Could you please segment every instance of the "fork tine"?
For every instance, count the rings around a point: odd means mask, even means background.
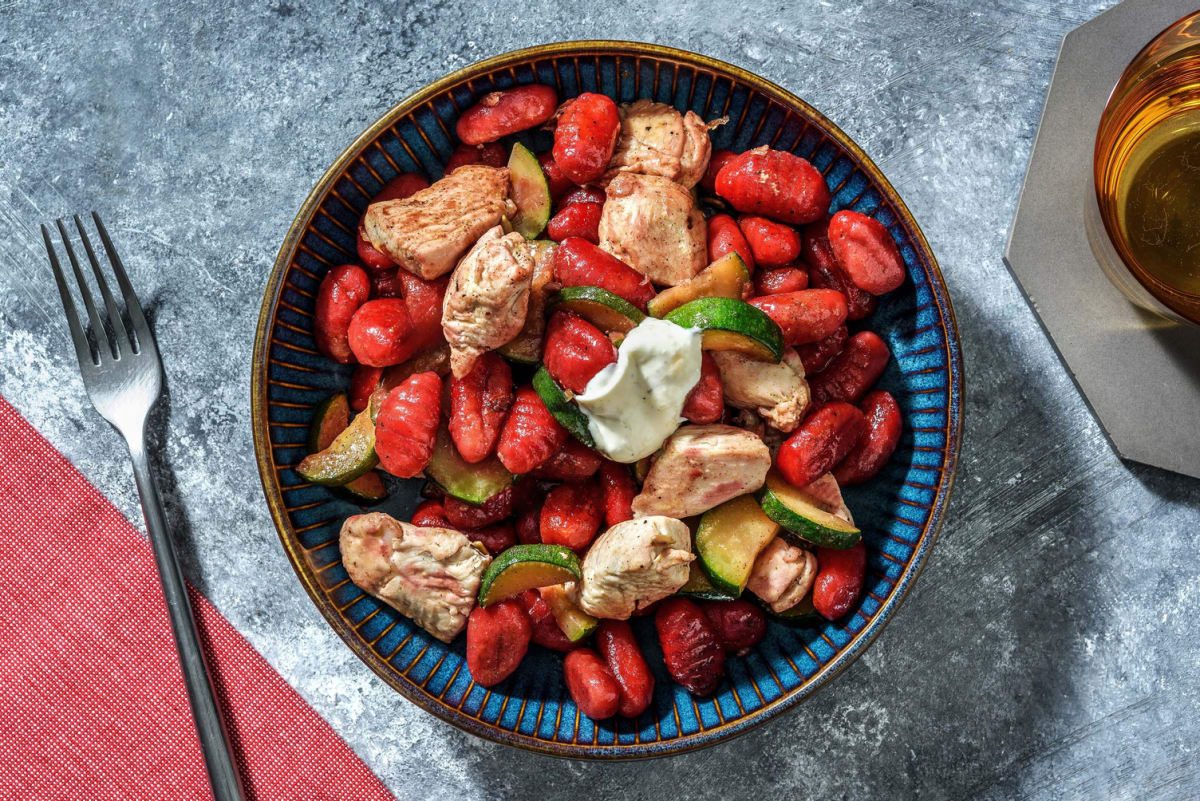
[[[119,352],[116,347],[116,343],[111,341],[92,298],[87,284],[75,254],[65,227],[61,219],[57,219],[56,224],[62,238],[63,244],[71,263],[76,281],[85,306],[96,341],[98,350],[98,360],[104,361],[103,349],[107,346],[113,358],[119,358]]]
[[[41,228],[48,255],[67,319],[69,328],[81,369],[96,365],[96,361],[80,322],[72,296],[70,292],[50,238],[49,229],[42,223]]]
[[[95,278],[107,309],[108,320],[119,347],[127,352],[132,352],[131,343],[118,307],[100,268],[100,264],[93,249],[85,229],[78,215],[72,216],[78,230]]]
[[[136,335],[139,351],[148,347],[156,350],[155,340],[143,314],[141,305],[129,281],[121,260],[98,213],[93,211],[91,215],[109,259],[125,302],[128,314]]]

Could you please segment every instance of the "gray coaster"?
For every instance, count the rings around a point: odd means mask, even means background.
[[[1111,283],[1092,254],[1084,223],[1096,205],[1092,177],[1092,158],[1095,134],[1107,98],[1126,65],[1148,41],[1177,19],[1197,10],[1196,0],[1127,0],[1066,35],[1060,52],[1004,257],[1064,362],[1121,457],[1200,478],[1200,328],[1173,324],[1134,305]]]

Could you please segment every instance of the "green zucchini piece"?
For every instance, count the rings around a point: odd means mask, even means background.
[[[779,524],[765,515],[757,500],[751,495],[742,495],[703,513],[695,537],[695,549],[698,559],[715,587],[725,594],[736,597],[743,591],[758,556],[777,534],[780,528]]]
[[[348,500],[360,504],[374,504],[386,499],[388,495],[385,483],[377,470],[373,470],[343,486],[332,489],[334,493],[345,496]]]
[[[578,606],[570,589],[564,583],[540,587],[538,592],[551,610],[560,628],[570,641],[579,642],[594,632],[598,626],[599,620],[585,612]]]
[[[783,534],[791,539],[818,546],[839,549],[851,548],[861,537],[861,532],[855,525],[823,509],[801,489],[792,486],[777,471],[771,470],[758,497],[765,514],[784,528]]]
[[[547,408],[559,423],[580,442],[590,448],[595,448],[595,442],[588,428],[588,418],[566,394],[543,365],[535,374],[532,380],[532,385]]]
[[[581,564],[578,556],[566,546],[543,544],[524,544],[510,547],[494,558],[483,574],[478,594],[478,604],[485,607],[528,590],[581,579]]]
[[[698,560],[694,560],[689,564],[690,571],[688,581],[678,590],[678,594],[702,600],[731,600],[735,597],[724,593],[714,586],[707,573]]]
[[[625,334],[645,318],[643,313],[625,299],[603,288],[591,286],[566,286],[550,298],[549,305],[551,309],[559,308],[576,313],[598,327],[606,333],[620,332]]]
[[[431,459],[425,470],[425,475],[448,494],[473,505],[481,504],[513,483],[514,478],[494,455],[478,463],[468,463],[460,456],[446,428],[442,425],[439,429]]]
[[[544,229],[550,217],[551,199],[547,180],[536,156],[523,145],[517,142],[513,146],[508,163],[512,199],[518,208],[511,221],[513,229],[520,233],[527,239],[535,239]]]
[[[346,394],[338,393],[330,397],[318,407],[310,430],[309,447],[313,454],[322,451],[330,446],[339,434],[347,428],[349,417],[349,407]],[[372,470],[340,487],[333,488],[335,493],[357,503],[375,503],[388,497],[383,480],[376,471]]]
[[[667,314],[665,319],[686,328],[699,328],[703,332],[702,347],[707,350],[733,350],[762,361],[780,362],[783,350],[783,337],[779,326],[761,310],[739,299],[720,297],[706,297],[688,302]]]
[[[711,264],[691,279],[662,291],[647,303],[647,311],[651,316],[662,318],[675,309],[691,301],[705,297],[723,297],[741,299],[744,287],[750,282],[750,273],[742,258],[735,252],[730,252]]]
[[[347,396],[342,392],[330,396],[317,407],[309,430],[308,447],[310,453],[317,453],[328,447],[338,435],[348,427],[350,420],[350,411]]]
[[[366,474],[379,463],[375,450],[375,427],[372,417],[372,409],[368,408],[357,415],[347,428],[337,435],[328,447],[303,459],[296,469],[299,474],[312,483],[325,486],[339,486],[344,485]]]
[[[528,333],[524,330],[515,339],[498,348],[497,352],[506,359],[514,363],[533,366],[541,361],[543,337],[541,333]]]

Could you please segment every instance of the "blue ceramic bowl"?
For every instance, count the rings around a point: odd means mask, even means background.
[[[310,597],[349,647],[387,683],[419,706],[472,734],[531,750],[570,757],[633,758],[668,754],[720,742],[795,706],[847,667],[878,635],[915,580],[936,539],[952,486],[960,441],[962,382],[960,347],[951,304],[937,264],[917,224],[881,172],[851,140],[820,113],[784,89],[731,65],[676,49],[625,42],[570,42],[516,51],[462,69],[426,87],[391,109],[344,150],[310,193],[286,237],[267,285],[254,349],[252,395],[256,452],[266,498],[287,554]],[[712,133],[714,147],[741,151],[764,143],[806,157],[823,172],[833,193],[833,209],[853,208],[887,225],[907,265],[908,279],[864,324],[884,337],[895,355],[880,383],[898,400],[906,418],[903,439],[889,465],[872,484],[846,492],[868,548],[866,589],[856,609],[839,622],[800,626],[771,622],[766,639],[747,657],[730,659],[727,677],[712,698],[695,699],[665,675],[651,620],[635,620],[635,628],[658,681],[652,706],[638,718],[594,722],[581,715],[564,687],[560,655],[533,646],[517,673],[489,690],[474,684],[464,666],[464,638],[446,646],[349,582],[336,542],[343,519],[361,510],[322,487],[307,484],[293,469],[304,455],[306,434],[317,402],[347,386],[348,370],[317,355],[310,332],[317,284],[328,267],[355,259],[355,226],[372,196],[396,173],[416,170],[435,180],[454,145],[453,126],[459,112],[489,90],[533,82],[555,85],[563,99],[583,91],[602,92],[623,103],[646,96],[711,119],[727,114],[730,122]],[[419,482],[400,482],[382,509],[406,517],[418,500]],[[538,132],[521,137],[538,152],[550,146],[549,134]]]

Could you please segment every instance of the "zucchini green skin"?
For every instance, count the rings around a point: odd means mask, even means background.
[[[539,588],[539,593],[552,612],[559,627],[571,642],[580,642],[595,632],[599,624],[599,620],[585,612],[577,605],[563,585],[553,585]]]
[[[544,366],[541,366],[532,378],[532,385],[547,408],[559,423],[580,442],[590,448],[595,448],[595,442],[588,428],[588,418],[566,395]]]
[[[861,531],[855,526],[842,519],[820,509],[803,498],[801,491],[788,485],[782,477],[775,473],[771,473],[759,495],[759,501],[765,514],[780,525],[784,536],[802,543],[837,549],[853,547],[861,538]]]
[[[345,485],[331,489],[333,493],[361,505],[371,505],[385,500],[388,496],[387,490],[382,478],[377,471],[371,471]]]
[[[750,282],[750,273],[739,253],[731,251],[715,261],[694,277],[676,286],[665,289],[647,303],[647,311],[651,316],[662,318],[675,309],[693,300],[703,297],[718,297],[741,298],[744,287]]]
[[[513,229],[520,233],[527,239],[535,239],[544,229],[550,217],[551,198],[547,181],[536,156],[523,145],[519,143],[514,143],[508,163],[512,188],[512,197],[518,208],[511,221]]]
[[[375,429],[370,407],[357,415],[346,429],[340,433],[326,449],[306,457],[296,468],[297,473],[312,483],[324,486],[342,486],[366,474],[379,463],[375,450]]]
[[[517,594],[527,589],[581,580],[581,561],[573,551],[563,546],[546,544],[523,544],[510,547],[494,558],[482,576],[477,598],[480,606],[486,606]],[[536,577],[540,575],[544,583],[523,583],[515,579],[510,571],[519,571],[523,568]],[[497,596],[495,589],[506,584],[508,590]]]
[[[562,288],[549,299],[550,309],[561,308],[578,314],[608,333],[616,332],[625,333],[644,320],[646,316],[628,301],[603,288],[591,286],[574,286]]]
[[[728,594],[715,587],[703,567],[699,565],[699,560],[694,560],[690,564],[690,571],[688,581],[678,590],[678,594],[700,600],[731,600],[738,596]]]
[[[494,455],[476,464],[468,463],[459,455],[447,430],[444,426],[439,429],[432,456],[425,470],[426,476],[435,484],[454,497],[473,505],[481,504],[513,483],[514,479]]]
[[[308,449],[310,453],[317,453],[328,447],[338,435],[347,428],[350,421],[348,400],[345,393],[335,393],[318,405],[314,413],[313,420],[309,430]]]
[[[705,349],[735,350],[759,359],[777,362],[781,360],[784,347],[782,332],[778,325],[759,309],[739,299],[720,297],[704,297],[687,303],[670,312],[664,319],[686,328],[698,328],[703,332]]]
[[[700,520],[695,537],[695,552],[713,586],[720,592],[732,597],[738,597],[745,587],[759,554],[779,532],[779,524],[766,516],[753,496],[743,495],[726,502],[704,513]]]

